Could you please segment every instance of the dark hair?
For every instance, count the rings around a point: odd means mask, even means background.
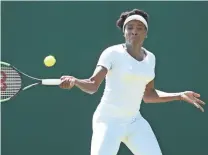
[[[141,15],[147,22],[148,24],[148,21],[149,15],[145,12],[142,10],[136,9],[131,10],[133,11],[129,11],[121,13],[120,18],[117,20],[116,25],[118,28],[123,29],[123,25],[127,17],[131,16],[132,15]]]

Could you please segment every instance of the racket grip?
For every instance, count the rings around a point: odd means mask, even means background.
[[[59,79],[43,79],[42,81],[42,85],[60,85],[61,84],[61,80]]]

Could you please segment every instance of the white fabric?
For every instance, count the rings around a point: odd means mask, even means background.
[[[155,75],[154,68],[155,70],[155,56],[150,52],[144,48],[142,48],[147,54],[143,61],[138,61],[131,56],[125,49],[122,44],[118,44],[110,47],[103,51],[99,59],[97,64],[104,67],[108,69],[108,72],[106,76],[105,87],[103,95],[99,104],[94,114],[93,119],[93,133],[91,151],[91,155],[116,155],[119,148],[120,143],[123,141],[135,155],[139,152],[143,155],[161,155],[159,145],[158,147],[157,141],[151,128],[141,115],[139,111],[141,102],[143,97],[146,86],[150,81],[154,79]],[[124,140],[123,138],[127,138],[129,140]],[[151,148],[153,152],[155,153],[151,152]]]
[[[154,133],[151,127],[147,121],[140,115],[138,115],[138,117],[131,122],[127,124],[121,124],[116,122],[112,122],[107,119],[97,119],[95,118],[93,122],[93,134],[91,144],[91,155],[116,155],[119,149],[120,145],[122,141],[130,150],[134,155],[162,155],[160,148]]]
[[[107,115],[111,117],[118,117],[123,119],[130,118],[134,117],[138,113],[143,96],[146,86],[150,81],[154,79],[155,75],[154,68],[155,70],[155,56],[150,52],[143,48],[147,54],[144,60],[139,62],[130,55],[123,47],[120,43],[119,45],[115,45],[110,47],[103,51],[101,55],[97,64],[106,67],[108,70],[106,77],[104,93],[102,97],[99,105],[96,112],[101,113],[103,115]]]
[[[147,22],[144,17],[143,17],[140,15],[132,15],[128,17],[127,17],[125,21],[124,20],[123,29],[123,33],[125,29],[125,25],[130,21],[135,20],[141,21],[145,26],[148,31],[148,26]]]

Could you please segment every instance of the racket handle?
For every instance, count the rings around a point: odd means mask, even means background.
[[[59,79],[43,79],[42,81],[42,85],[60,85],[61,84],[61,80]]]

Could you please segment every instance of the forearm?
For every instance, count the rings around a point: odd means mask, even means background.
[[[169,93],[154,89],[153,90],[149,92],[144,95],[144,101],[147,103],[160,103],[169,102],[177,100],[180,100],[181,98],[181,93]]]
[[[96,92],[98,88],[97,87],[94,81],[93,81],[89,79],[75,79],[75,86],[82,90],[83,91],[87,93],[92,94]]]

